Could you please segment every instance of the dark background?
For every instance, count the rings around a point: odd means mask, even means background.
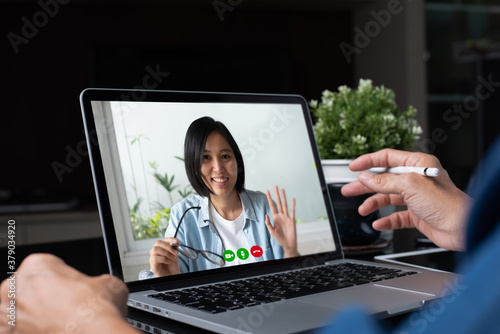
[[[339,43],[353,41],[353,9],[375,1],[353,0],[321,1],[275,0],[261,1],[247,0],[230,2],[240,4],[223,13],[223,21],[214,7],[214,1],[189,0],[67,1],[55,7],[56,0],[36,1],[0,1],[0,41],[1,141],[0,208],[2,217],[16,217],[6,208],[14,204],[59,204],[66,210],[96,211],[96,206],[90,166],[85,153],[85,141],[79,103],[79,93],[87,87],[134,88],[141,87],[150,67],[168,73],[155,89],[222,91],[301,94],[308,100],[319,99],[324,89],[336,90],[339,85],[353,86],[356,82],[356,61],[348,64],[339,47]],[[499,131],[500,88],[481,107],[482,113],[473,113],[457,131],[443,120],[443,113],[455,103],[462,103],[465,97],[473,95],[479,73],[494,75],[494,81],[500,81],[498,58],[492,57],[500,48],[494,46],[499,39],[499,15],[475,10],[475,4],[497,6],[495,1],[463,0],[461,5],[448,1],[428,1],[425,7],[427,86],[427,129],[442,128],[450,138],[445,143],[437,144],[434,151],[459,187],[464,188],[481,155]],[[18,261],[31,252],[40,251],[55,253],[77,268],[91,274],[106,272],[106,266],[102,238],[18,246]],[[481,58],[458,64],[453,57],[452,42],[472,40],[489,39],[486,48],[472,53]],[[9,39],[13,34],[26,38],[16,51]],[[51,16],[44,22],[42,4],[51,4]],[[42,20],[34,30],[25,28],[35,20]],[[58,173],[53,167],[70,166]],[[32,36],[23,37],[23,29]],[[391,76],[398,75],[386,69]]]
[[[346,63],[338,46],[341,41],[350,40],[351,26],[349,12],[341,9],[327,12],[245,8],[244,3],[231,12],[226,11],[222,23],[211,2],[189,8],[149,1],[102,4],[73,1],[60,6],[57,14],[49,20],[27,44],[20,44],[17,55],[6,37],[2,39],[2,64],[3,120],[2,143],[10,143],[2,148],[2,156],[10,158],[6,165],[9,177],[2,178],[0,186],[6,199],[35,200],[36,197],[61,198],[75,197],[83,204],[93,204],[94,197],[89,165],[87,159],[71,170],[59,170],[60,179],[52,163],[57,162],[67,166],[66,159],[71,149],[75,150],[84,138],[79,102],[79,93],[87,87],[130,88],[143,86],[143,78],[148,74],[146,67],[170,73],[155,89],[224,91],[301,94],[308,99],[319,98],[324,88],[334,89],[341,84],[351,84],[351,67]],[[1,30],[5,37],[9,31],[21,35],[24,17],[31,19],[42,8],[37,4],[25,4],[2,4],[0,18]]]
[[[352,69],[346,62],[338,46],[343,41],[350,41],[351,19],[349,8],[337,5],[329,10],[288,6],[253,6],[250,1],[225,12],[222,22],[211,1],[178,1],[74,1],[56,6],[52,0],[50,9],[54,15],[43,24],[43,9],[38,2],[8,2],[0,4],[1,55],[2,126],[1,135],[3,161],[0,186],[0,206],[10,218],[7,206],[56,204],[67,210],[96,210],[94,190],[86,149],[79,100],[79,93],[87,87],[132,88],[141,87],[148,68],[168,73],[154,89],[222,91],[301,94],[308,99],[318,99],[325,88],[335,90],[339,85],[352,83]],[[17,245],[17,262],[31,252],[48,252],[57,254],[73,266],[91,275],[107,271],[102,238],[41,244]],[[22,31],[31,36],[14,48],[9,38],[25,38]],[[26,27],[26,20],[40,25],[34,30]]]

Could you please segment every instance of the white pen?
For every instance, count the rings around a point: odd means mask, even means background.
[[[383,173],[404,174],[413,172],[424,176],[435,177],[439,176],[439,169],[435,168],[425,167],[417,167],[401,166],[396,167],[375,167],[368,170],[373,173]]]

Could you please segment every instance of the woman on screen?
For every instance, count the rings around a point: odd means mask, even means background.
[[[247,263],[298,256],[295,220],[295,198],[289,214],[285,191],[275,187],[276,206],[268,190],[266,194],[244,189],[245,173],[242,155],[234,139],[224,124],[209,117],[203,117],[194,121],[187,130],[184,147],[186,173],[191,184],[198,194],[182,200],[172,207],[169,225],[163,239],[157,241],[150,251],[150,265],[154,277],[164,276]]]

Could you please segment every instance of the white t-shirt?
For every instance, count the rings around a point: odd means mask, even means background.
[[[227,220],[218,213],[212,204],[210,204],[210,209],[213,222],[221,238],[226,251],[223,255],[226,261],[224,267],[232,266],[242,264],[246,264],[256,262],[254,257],[250,253],[249,243],[245,237],[243,229],[245,222],[244,214],[243,210],[238,218],[233,221]],[[231,251],[235,254],[232,254],[228,251]]]

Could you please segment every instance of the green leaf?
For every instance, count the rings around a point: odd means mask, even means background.
[[[404,112],[398,109],[395,100],[395,95],[393,91],[383,86],[373,87],[371,80],[360,80],[357,90],[344,86],[340,86],[337,92],[324,91],[320,102],[311,100],[310,104],[312,116],[315,120],[314,131],[320,154],[323,159],[351,159],[363,154],[379,150],[386,147],[401,149],[411,148],[421,129],[415,119],[416,109],[410,105]],[[359,136],[367,139],[364,143],[354,139]]]

